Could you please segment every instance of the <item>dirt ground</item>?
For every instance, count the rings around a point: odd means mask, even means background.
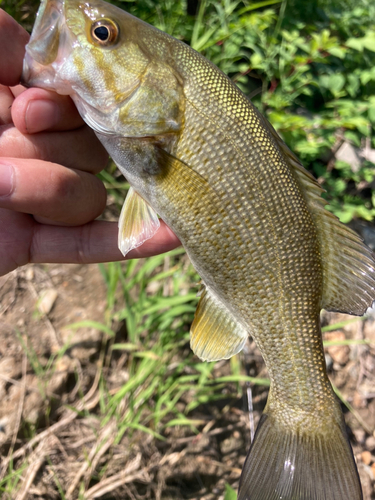
[[[116,422],[110,419],[103,427],[94,417],[100,402],[98,374],[103,362],[104,334],[92,324],[76,330],[65,326],[78,321],[103,321],[106,307],[106,286],[97,265],[33,265],[20,269],[0,279],[0,441],[1,479],[5,478],[10,470],[19,469],[19,479],[13,493],[3,493],[5,500],[98,498],[105,499],[190,499],[211,500],[222,499],[226,482],[236,488],[249,444],[249,415],[244,385],[243,395],[233,394],[215,404],[200,405],[188,417],[207,422],[199,427],[199,434],[194,433],[187,427],[171,427],[166,430],[163,442],[141,431],[125,434],[119,443],[112,439]],[[349,323],[337,330],[325,333],[325,340],[338,341],[346,339],[358,341],[352,345],[332,346],[326,349],[327,363],[331,379],[352,408],[352,412],[345,408],[345,414],[366,500],[374,499],[375,451],[375,313],[371,313],[367,320]],[[124,355],[112,360],[105,373],[110,390],[114,392],[129,378]],[[243,374],[266,376],[260,354],[250,341],[242,356]],[[266,400],[267,390],[263,387],[252,387],[254,411],[252,415],[256,425]],[[325,325],[347,320],[347,316],[324,312],[321,322]],[[228,362],[217,363],[215,375],[227,374]],[[54,370],[49,370],[48,364],[54,355]],[[120,337],[122,326],[120,322],[116,327]]]

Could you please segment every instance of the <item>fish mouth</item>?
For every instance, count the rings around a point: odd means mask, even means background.
[[[43,65],[47,65],[53,62],[57,55],[58,50],[59,36],[61,29],[61,25],[65,22],[64,9],[64,0],[43,0],[38,11],[36,20],[33,29],[30,40],[26,48],[26,53],[30,55],[36,62]]]
[[[65,0],[42,0],[29,42],[26,47],[26,51],[23,63],[23,69],[20,83],[27,87],[39,86],[56,91],[63,94],[71,93],[56,81],[57,68],[63,64],[71,50],[74,43],[74,35],[67,29],[65,18]]]

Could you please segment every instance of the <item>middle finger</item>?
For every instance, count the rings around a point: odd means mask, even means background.
[[[31,214],[50,224],[69,225],[80,225],[86,223],[100,215],[106,205],[106,190],[100,180],[95,176],[79,170],[68,169],[60,165],[38,160],[21,160],[17,158],[0,158],[0,207],[12,210]]]
[[[11,110],[12,105],[14,98],[12,93],[10,89],[6,86],[0,85],[0,125],[8,124],[12,123]]]

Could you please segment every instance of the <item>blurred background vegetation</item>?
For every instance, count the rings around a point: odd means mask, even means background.
[[[266,0],[257,2],[231,0],[111,0],[115,4],[194,47],[230,76],[268,118],[292,150],[299,156],[306,168],[312,171],[324,188],[332,211],[346,223],[357,217],[371,222],[375,215],[374,177],[375,147],[374,129],[375,119],[375,2],[371,0]],[[0,4],[30,31],[35,13],[39,2],[32,0],[1,0]]]
[[[375,25],[375,2],[370,0],[266,0],[257,2],[230,0],[111,0],[115,4],[194,47],[229,75],[270,121],[288,145],[321,183],[331,210],[345,223],[361,218],[371,224],[375,216]],[[250,363],[246,362],[246,376],[237,355],[226,363],[200,363],[189,349],[189,329],[197,302],[196,293],[199,278],[190,265],[181,248],[165,256],[159,256],[140,262],[132,261],[99,265],[107,289],[106,308],[102,323],[86,322],[68,326],[74,331],[83,327],[94,327],[103,334],[103,343],[97,354],[101,372],[96,378],[99,405],[81,410],[83,416],[95,416],[103,428],[116,421],[113,439],[116,445],[128,438],[127,448],[138,431],[166,443],[174,428],[183,427],[196,434],[216,425],[218,417],[210,405],[222,399],[221,415],[230,414],[231,409],[242,397],[244,382],[266,389],[268,383],[258,357]],[[100,176],[108,189],[111,215],[117,217],[128,186],[112,163]],[[0,0],[0,6],[31,32],[39,0]],[[30,346],[23,347],[35,373],[46,385],[54,374],[55,368],[70,347],[64,344],[59,351],[52,354],[45,366],[40,364]],[[11,498],[24,466],[10,461],[7,476],[0,483],[0,492]],[[128,382],[119,388],[111,386],[110,375],[118,370],[119,358],[128,375]],[[98,467],[80,489],[94,487],[108,473],[103,459],[103,470]],[[39,423],[25,424],[30,439],[40,431]],[[46,407],[46,422],[58,420],[48,403]],[[226,500],[235,498],[234,491],[226,486]],[[245,437],[240,452],[244,456],[247,445]],[[207,414],[216,422],[207,424]],[[81,408],[84,403],[80,406],[68,399],[70,405]],[[63,483],[55,488],[65,491]],[[232,483],[231,475],[224,479]]]

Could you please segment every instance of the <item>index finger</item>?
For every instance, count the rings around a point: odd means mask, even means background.
[[[52,92],[40,89],[30,89],[26,91],[20,85],[16,87],[20,81],[25,50],[25,46],[29,39],[28,33],[8,14],[0,8],[0,84],[14,87],[13,93],[16,98],[12,107],[12,118],[17,128],[23,133],[34,133],[46,130],[67,130],[77,128],[83,125],[83,121],[70,98],[66,96],[59,96]]]
[[[51,91],[39,88],[30,88],[18,95],[14,101],[12,107],[12,118],[15,125],[20,132],[24,134],[32,134],[44,131],[57,131],[72,130],[83,126],[84,122],[70,97],[65,95],[60,95]]]
[[[25,46],[29,39],[29,35],[13,18],[2,9],[0,9],[0,58],[1,62],[0,69],[0,84],[11,86],[17,85],[20,81],[22,71],[23,59],[25,51]]]

